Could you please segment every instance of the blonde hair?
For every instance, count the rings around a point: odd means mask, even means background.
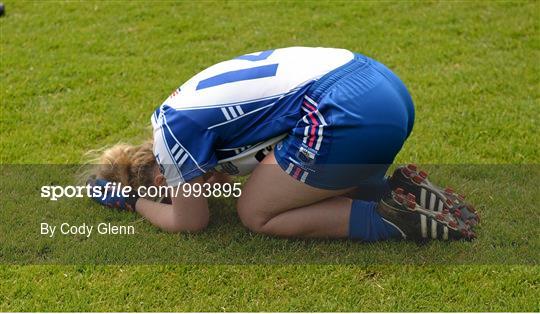
[[[93,162],[94,166],[90,173],[94,175],[98,178],[102,178],[112,182],[117,182],[136,189],[140,186],[149,186],[154,185],[154,171],[156,164],[155,158],[153,152],[153,145],[152,141],[147,141],[142,144],[137,146],[121,143],[104,150],[101,153]],[[98,155],[101,150],[90,152]]]

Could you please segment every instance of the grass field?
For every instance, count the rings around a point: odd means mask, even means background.
[[[0,192],[0,311],[290,311],[540,311],[540,283],[538,214],[540,69],[540,4],[536,2],[338,2],[156,2],[40,2],[6,1],[6,16],[0,18],[1,75],[0,158],[2,165]],[[369,245],[344,241],[304,241],[272,239],[247,233],[236,218],[232,201],[212,200],[212,223],[205,235],[164,235],[134,215],[107,211],[87,201],[69,200],[54,203],[36,198],[37,188],[45,182],[70,183],[60,172],[42,173],[48,166],[11,166],[15,164],[80,164],[86,151],[124,141],[137,143],[150,137],[149,115],[174,88],[194,74],[216,62],[249,52],[294,45],[341,47],[364,53],[388,65],[406,82],[416,103],[416,127],[396,162],[426,163],[438,181],[458,186],[478,206],[484,219],[479,239],[472,243],[434,243],[423,246],[394,242]],[[44,219],[55,221],[107,221],[137,224],[142,237],[125,237],[113,242],[103,238],[60,238],[54,242],[37,236],[37,224]]]

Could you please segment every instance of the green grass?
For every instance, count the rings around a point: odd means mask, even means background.
[[[207,233],[189,236],[164,234],[132,215],[107,211],[87,201],[65,200],[55,203],[37,199],[37,188],[45,182],[68,183],[71,177],[42,167],[2,166],[0,221],[0,311],[130,311],[258,311],[396,311],[539,311],[538,195],[540,63],[540,5],[536,2],[481,3],[467,2],[327,2],[183,2],[179,3],[43,2],[6,1],[6,16],[1,18],[0,161],[4,164],[78,164],[86,151],[124,141],[136,143],[150,137],[149,118],[154,108],[179,84],[208,65],[248,52],[293,45],[342,47],[369,55],[388,65],[405,81],[415,100],[417,116],[415,130],[396,161],[430,164],[475,164],[467,166],[430,166],[437,181],[458,186],[480,209],[484,218],[479,240],[472,243],[434,243],[424,246],[393,242],[370,245],[340,241],[277,240],[247,233],[239,224],[231,201],[213,200],[212,222]],[[37,236],[37,222],[44,221],[108,221],[136,225],[141,237],[124,237],[112,242],[108,237],[63,237],[51,241]],[[90,259],[115,265],[91,265]]]
[[[258,311],[270,309],[274,311],[340,311],[347,310],[368,311],[427,311],[435,309],[443,311],[503,311],[538,310],[538,288],[539,280],[535,269],[505,266],[449,267],[388,267],[376,266],[359,268],[355,266],[223,266],[146,266],[132,267],[110,266],[89,266],[13,267],[1,269],[3,284],[0,288],[0,310],[42,309],[92,311],[149,310],[190,311],[206,310],[211,311]]]

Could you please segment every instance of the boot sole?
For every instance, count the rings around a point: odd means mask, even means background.
[[[400,209],[411,212],[416,213],[420,215],[420,225],[422,238],[426,239],[430,238],[435,239],[449,240],[451,231],[454,234],[453,237],[469,240],[476,238],[476,233],[472,230],[471,226],[451,213],[448,208],[444,208],[440,211],[435,211],[424,207],[416,203],[416,199],[415,195],[411,193],[405,194],[404,190],[400,188],[392,191],[392,197],[395,202],[400,205]]]
[[[474,206],[465,202],[465,197],[457,193],[452,189],[448,187],[443,189],[430,182],[428,178],[428,173],[424,171],[419,171],[417,166],[413,164],[410,164],[400,169],[401,173],[408,181],[408,183],[416,187],[420,192],[419,201],[420,205],[431,210],[441,212],[447,207],[450,211],[450,212],[465,223],[474,226],[480,222],[480,218]],[[461,211],[464,207],[467,212]]]

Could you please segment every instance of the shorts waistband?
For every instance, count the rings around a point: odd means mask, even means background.
[[[335,69],[324,75],[310,86],[306,93],[308,96],[316,102],[319,102],[321,97],[324,93],[329,88],[334,84],[347,75],[365,67],[371,63],[372,63],[372,59],[360,54],[355,53],[353,59],[347,63]]]

